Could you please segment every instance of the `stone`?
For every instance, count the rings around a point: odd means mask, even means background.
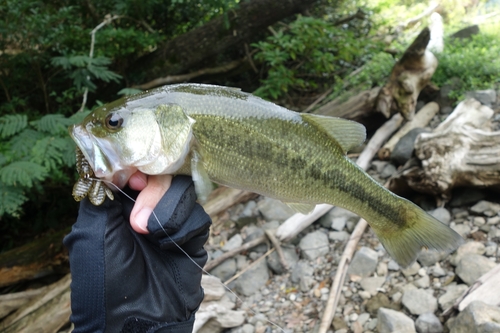
[[[383,308],[395,310],[400,310],[401,306],[400,304],[391,301],[386,295],[382,293],[378,293],[367,301],[365,307],[366,311],[372,316],[377,316],[378,310],[381,308]]]
[[[383,308],[379,308],[377,317],[378,321],[377,327],[379,333],[416,333],[415,326],[413,320],[404,314],[400,312],[389,309]]]
[[[377,267],[376,271],[378,276],[384,276],[388,275],[388,267],[387,263],[383,262],[380,262],[377,266]]]
[[[440,261],[444,259],[448,254],[447,252],[443,251],[439,251],[431,249],[427,249],[427,250],[423,249],[419,254],[417,260],[422,266],[427,267],[431,266]]]
[[[310,260],[314,260],[321,256],[323,256],[329,253],[329,243],[327,235],[319,230],[317,230],[308,234],[301,239],[298,247],[299,247],[304,258]]]
[[[222,248],[223,251],[226,252],[230,251],[239,247],[243,244],[243,239],[239,233],[237,233],[226,242],[226,243]]]
[[[482,90],[466,92],[466,98],[473,98],[479,101],[480,103],[489,107],[496,103],[496,91],[493,89],[488,89],[486,90]]]
[[[417,262],[414,262],[412,265],[403,269],[402,268],[402,272],[406,277],[411,276],[412,276],[418,273],[418,272],[421,267]]]
[[[498,248],[498,244],[494,242],[489,242],[485,245],[487,245],[485,248],[485,255],[491,257],[496,256],[496,255]]]
[[[249,296],[253,294],[266,284],[269,278],[269,272],[267,266],[266,260],[262,260],[256,264],[256,265],[249,269],[234,281],[234,289],[239,293],[245,296]]]
[[[257,207],[259,211],[262,215],[266,221],[270,221],[274,220],[279,221],[284,221],[293,215],[294,213],[292,209],[282,202],[278,200],[266,197],[265,197],[257,203]]]
[[[436,263],[435,265],[430,268],[429,273],[429,274],[434,276],[435,277],[441,277],[446,275],[446,273],[444,269],[438,264],[440,263]]]
[[[492,217],[496,215],[500,212],[500,204],[495,203],[483,200],[481,201],[480,201],[470,208],[471,212],[478,214],[481,214]]]
[[[496,333],[500,332],[500,308],[497,306],[488,305],[480,301],[474,301],[469,304],[455,319],[450,325],[450,333]]]
[[[461,187],[452,191],[452,198],[449,204],[451,208],[452,207],[458,207],[472,204],[481,200],[482,200],[488,196],[484,190],[473,187]]]
[[[450,262],[452,265],[457,266],[462,257],[469,254],[476,254],[481,255],[485,253],[485,245],[480,242],[473,241],[462,244],[456,251],[455,254],[451,257]]]
[[[357,320],[361,325],[362,327],[370,318],[370,314],[365,312],[366,313],[361,313],[358,318]]]
[[[337,231],[342,231],[345,227],[348,222],[352,222],[356,223],[359,219],[359,216],[347,210],[340,207],[334,207],[326,214],[319,219],[321,225],[326,228],[331,228]]]
[[[437,219],[441,222],[447,225],[449,225],[451,220],[451,215],[449,211],[445,208],[443,207],[439,207],[429,212],[428,213]]]
[[[398,271],[400,270],[400,266],[393,260],[391,259],[388,263],[388,270],[391,271]]]
[[[385,161],[374,160],[371,164],[373,169],[377,172],[376,173],[380,174],[388,163],[389,162]]]
[[[314,269],[311,265],[308,260],[299,260],[292,269],[291,278],[290,276],[292,282],[299,285],[300,290],[304,292],[308,292],[315,282],[313,277]]]
[[[429,132],[429,130],[422,128],[415,128],[411,130],[400,139],[394,148],[392,152],[390,157],[391,161],[397,165],[404,165],[412,156],[414,152],[414,144],[418,135],[425,132]]]
[[[384,168],[380,176],[382,179],[386,179],[390,177],[394,174],[395,174],[397,170],[395,166],[392,164],[387,164]]]
[[[378,257],[377,252],[367,247],[361,247],[356,253],[349,267],[347,274],[350,275],[355,275],[363,277],[367,277],[371,275],[375,270],[377,266],[378,261]]]
[[[385,283],[385,277],[368,277],[360,280],[359,283],[364,290],[370,293],[371,297],[377,294],[378,293],[378,289]]]
[[[286,269],[282,265],[279,259],[278,253],[275,251],[271,253],[267,259],[267,263],[270,269],[276,274],[280,275],[286,272]],[[285,260],[289,267],[294,267],[299,260],[299,256],[297,255],[295,247],[283,247],[282,248]]]
[[[436,316],[435,314],[431,312],[427,312],[420,315],[415,322],[416,330],[419,333],[442,333],[443,331],[443,327],[440,321]]]
[[[481,276],[489,271],[496,266],[495,262],[490,260],[483,256],[475,254],[469,254],[462,257],[459,262],[456,268],[456,273],[460,278],[463,281],[470,286]]]
[[[440,298],[439,296],[438,302],[440,307],[443,311],[447,309],[453,305],[458,298],[462,296],[462,295],[468,288],[468,286],[464,284],[459,284],[453,283],[445,287],[446,292]]]
[[[232,277],[236,272],[237,268],[236,261],[234,258],[229,258],[211,270],[210,273],[211,274],[218,278],[222,281],[225,281]]]
[[[433,312],[437,310],[438,304],[436,299],[429,293],[421,289],[411,289],[413,290],[408,290],[403,294],[402,301],[403,306],[408,309],[409,312],[415,315],[419,315],[428,312]]]
[[[349,239],[350,235],[348,232],[344,231],[331,231],[333,232],[329,232],[328,238],[333,241],[337,241],[341,242],[346,241]]]
[[[468,225],[464,224],[457,224],[453,225],[453,222],[450,226],[450,227],[463,237],[465,238],[470,234],[471,230],[471,229]]]
[[[430,285],[430,277],[427,275],[426,275],[422,277],[421,278],[414,281],[413,282],[414,285],[418,288],[428,288]]]

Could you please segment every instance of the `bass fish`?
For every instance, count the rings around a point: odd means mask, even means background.
[[[233,88],[196,84],[181,84],[164,87],[125,98],[100,107],[86,117],[83,122],[70,128],[70,133],[98,178],[112,182],[119,187],[125,186],[130,176],[138,170],[148,175],[165,174],[192,175],[198,197],[202,202],[212,189],[212,182],[231,187],[250,191],[283,201],[304,214],[313,209],[316,204],[325,203],[342,207],[356,213],[368,222],[389,254],[402,266],[407,266],[415,260],[422,247],[448,251],[454,250],[463,240],[457,233],[409,201],[390,192],[374,180],[345,155],[349,150],[363,143],[365,139],[365,129],[361,124],[344,119],[294,112]]]

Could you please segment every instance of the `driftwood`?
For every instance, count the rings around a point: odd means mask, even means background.
[[[69,274],[57,282],[47,287],[46,290],[3,320],[0,324],[0,331],[8,333],[21,332],[39,332],[44,333],[55,332],[69,322],[69,317],[71,312],[70,305],[70,285],[71,279]]]
[[[279,226],[276,232],[276,237],[282,241],[287,241],[292,239],[307,227],[330,210],[333,206],[326,204],[321,204],[316,206],[312,212],[306,215],[300,213],[296,213]],[[402,124],[402,118],[400,115],[396,115],[388,121],[377,131],[369,142],[364,150],[358,158],[357,161],[358,166],[365,170],[368,168],[373,157],[387,139]]]
[[[399,173],[397,177],[391,180],[391,187],[401,180],[407,183],[409,187],[416,191],[441,196],[445,201],[450,198],[452,189],[456,187],[475,186],[500,186],[500,131],[492,132],[490,128],[490,120],[494,111],[473,99],[469,99],[460,103],[449,117],[431,133],[422,133],[415,142],[415,154],[421,162],[421,166],[411,166]]]
[[[419,111],[411,121],[409,121],[400,128],[397,133],[392,136],[390,140],[385,143],[383,147],[379,150],[378,154],[379,160],[387,160],[389,159],[394,148],[401,138],[414,128],[425,127],[436,114],[439,110],[439,105],[434,102],[430,102],[423,107]]]
[[[373,107],[380,90],[379,86],[369,90],[363,91],[351,97],[345,101],[342,95],[341,97],[329,102],[315,110],[312,113],[330,116],[339,117],[362,122],[362,119],[367,117],[374,112]]]
[[[15,310],[16,310],[30,301],[42,293],[46,291],[47,287],[44,287],[36,289],[30,290],[2,295],[0,295],[0,318],[4,317]]]
[[[53,274],[59,271],[67,271],[67,256],[62,244],[62,239],[69,230],[63,230],[56,233],[46,234],[30,243],[18,248],[0,254],[0,287],[8,286],[21,281],[34,279]]]
[[[430,51],[426,49],[430,39],[430,30],[426,27],[408,48],[405,52],[402,57],[395,65],[392,70],[388,81],[381,90],[377,98],[376,106],[376,110],[380,112],[389,118],[391,114],[397,112],[401,113],[404,118],[408,120],[412,119],[420,92],[429,82],[437,67],[438,63],[437,59]]]
[[[203,206],[204,210],[213,218],[219,214],[225,211],[232,206],[241,202],[245,202],[257,196],[257,194],[250,192],[242,190],[225,187],[221,186],[215,190],[211,193],[207,202]]]
[[[252,248],[265,242],[267,238],[265,237],[267,236],[263,235],[262,236],[248,242],[237,248],[227,252],[213,260],[209,261],[204,267],[204,270],[209,271],[211,270],[224,261],[242,252]]]

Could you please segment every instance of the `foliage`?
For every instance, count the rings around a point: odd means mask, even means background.
[[[370,53],[378,47],[371,39],[359,35],[358,31],[338,26],[319,18],[299,16],[296,20],[285,26],[264,41],[254,44],[259,51],[255,56],[256,60],[265,64],[267,75],[262,81],[262,86],[254,93],[265,98],[277,99],[291,90],[306,92],[314,91],[335,81],[335,77],[344,76],[362,64],[368,59]]]
[[[456,100],[462,99],[466,91],[478,90],[491,88],[496,84],[500,83],[500,40],[498,37],[498,31],[500,24],[498,24],[469,39],[458,39],[445,41],[445,48],[442,54],[438,54],[439,65],[433,77],[433,81],[439,86],[447,84],[452,86],[452,90],[449,97]]]

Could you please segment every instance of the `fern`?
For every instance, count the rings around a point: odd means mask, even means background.
[[[27,127],[27,115],[15,114],[13,115],[5,115],[0,117],[0,138],[3,139],[9,137],[18,133]]]
[[[0,216],[3,216],[4,214],[8,214],[14,217],[19,217],[21,212],[21,207],[28,199],[25,195],[23,189],[18,187],[8,186],[0,182]]]
[[[69,146],[67,138],[49,137],[45,137],[36,143],[32,150],[32,162],[36,163],[44,167],[49,171],[55,170],[61,166],[59,165],[65,164],[65,161],[63,157],[67,151]],[[74,151],[74,147],[72,150]]]
[[[33,147],[37,141],[44,137],[43,133],[29,128],[26,128],[21,132],[17,135],[13,136],[8,143],[10,150],[13,155],[13,158],[22,158],[22,157],[30,154]]]
[[[1,182],[8,186],[20,187],[24,187],[31,188],[34,181],[43,181],[47,176],[47,172],[45,168],[38,164],[30,161],[17,161],[9,164],[0,168],[0,182]]]
[[[37,130],[48,133],[54,135],[64,133],[66,132],[69,125],[73,123],[70,119],[65,117],[61,114],[48,114],[38,120],[30,122]]]

